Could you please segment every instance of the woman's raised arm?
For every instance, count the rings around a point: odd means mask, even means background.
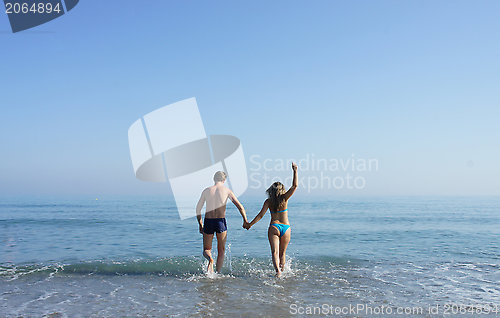
[[[290,188],[284,195],[285,200],[288,200],[294,193],[298,186],[298,177],[297,172],[298,168],[297,164],[292,162],[293,178],[292,185]]]

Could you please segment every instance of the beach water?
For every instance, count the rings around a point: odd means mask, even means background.
[[[234,207],[228,208],[227,214],[229,250],[222,275],[208,276],[204,273],[206,262],[202,256],[202,239],[195,219],[180,220],[173,202],[159,197],[59,198],[3,198],[0,204],[0,317],[152,317],[259,316],[272,317],[303,316],[309,313],[347,317],[402,315],[418,316],[475,315],[500,315],[500,197],[342,197],[290,200],[289,217],[292,228],[292,239],[288,249],[287,269],[281,279],[275,279],[267,240],[268,214],[249,231],[242,228],[241,218]],[[250,219],[259,211],[263,199],[241,197]]]

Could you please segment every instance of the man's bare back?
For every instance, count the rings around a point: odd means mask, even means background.
[[[206,209],[205,218],[225,218],[226,206],[228,199],[232,193],[232,191],[220,183],[218,183],[205,189],[202,194],[206,202]]]

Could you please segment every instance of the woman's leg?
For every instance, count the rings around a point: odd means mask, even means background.
[[[279,246],[279,250],[280,268],[282,272],[284,269],[285,264],[286,260],[286,250],[291,238],[291,229],[289,228],[282,237],[280,237]]]
[[[276,271],[276,276],[279,277],[281,273],[279,266],[279,244],[280,240],[279,235],[279,231],[273,226],[269,226],[268,233],[268,237],[271,249],[273,265]]]

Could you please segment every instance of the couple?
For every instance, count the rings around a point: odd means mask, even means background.
[[[225,246],[227,235],[227,227],[225,218],[225,214],[227,199],[230,199],[238,209],[243,218],[243,227],[248,230],[262,218],[268,209],[271,211],[271,220],[268,232],[268,237],[271,249],[273,265],[276,271],[276,277],[280,276],[285,264],[285,255],[287,247],[291,237],[291,232],[288,217],[288,210],[287,208],[288,200],[293,194],[298,186],[297,173],[297,165],[292,162],[293,178],[293,184],[287,192],[282,182],[274,182],[267,190],[268,199],[264,201],[262,208],[258,215],[250,222],[248,222],[244,208],[230,189],[224,186],[226,179],[226,174],[222,171],[216,172],[214,176],[214,185],[205,189],[202,193],[196,208],[197,219],[199,224],[199,230],[203,237],[203,256],[209,261],[207,272],[213,272],[213,260],[211,252],[214,233],[216,233],[218,254],[216,265],[216,271],[219,273],[223,265],[225,250]],[[204,222],[202,224],[201,210],[206,202],[206,210]]]

